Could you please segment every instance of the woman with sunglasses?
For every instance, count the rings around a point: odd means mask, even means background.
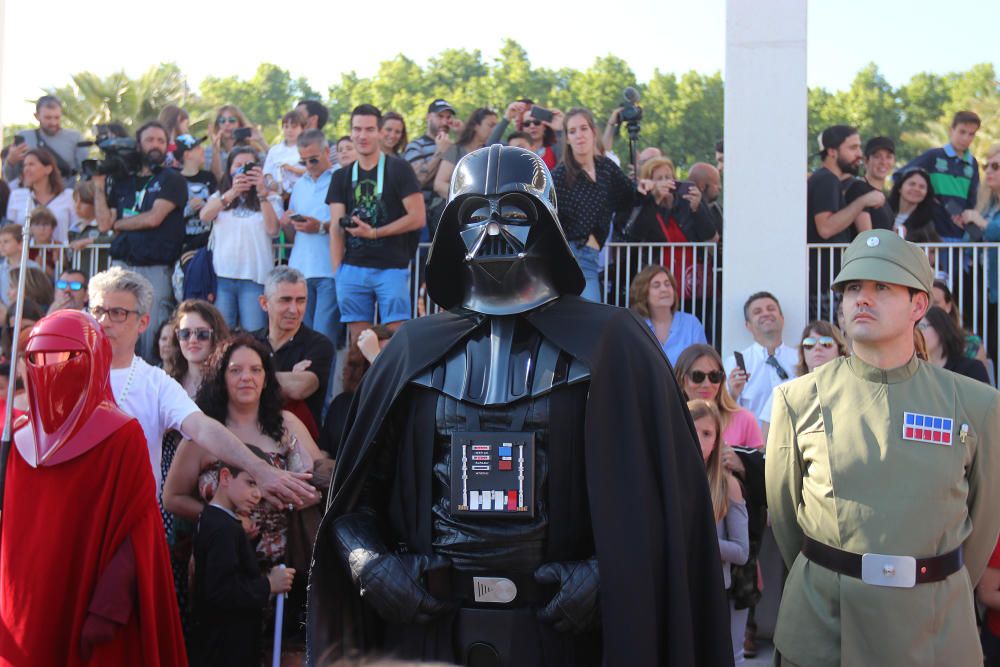
[[[726,376],[721,357],[714,348],[706,344],[695,344],[688,347],[680,354],[674,367],[675,376],[686,400],[704,399],[714,403],[718,409],[722,420],[722,430],[723,440],[727,445],[759,448],[764,445],[764,440],[754,415],[749,411],[739,406],[729,393],[725,385]]]
[[[540,120],[530,112],[535,105],[531,99],[523,98],[509,104],[503,117],[490,134],[485,145],[502,142],[502,138],[511,124],[515,124],[515,132],[526,134],[530,143],[527,147],[541,157],[550,170],[554,169],[561,159],[565,149],[564,118],[563,113],[557,109],[548,109],[552,114],[551,120]]]
[[[840,356],[848,356],[847,344],[838,328],[826,321],[817,320],[809,323],[803,330],[799,347],[799,363],[796,368],[797,376],[801,376],[830,361]],[[770,410],[766,410],[765,414],[769,414]]]
[[[1000,143],[990,146],[983,161],[984,176],[979,189],[977,209],[964,210],[961,216],[967,227],[971,224],[982,231],[982,240],[986,242],[1000,242]],[[997,279],[998,254],[996,250],[989,250],[984,259],[984,264],[988,264],[988,284],[989,322],[997,321],[998,286]],[[998,353],[995,346],[991,344],[991,356],[995,359]]]
[[[664,352],[672,364],[676,364],[678,356],[690,345],[707,342],[704,328],[696,316],[678,310],[679,306],[677,279],[665,267],[658,265],[645,266],[636,276],[630,288],[630,307],[639,315],[644,318],[647,325],[659,341]]]
[[[266,155],[268,148],[267,143],[239,108],[234,105],[224,105],[219,109],[214,123],[209,130],[211,145],[206,148],[206,162],[217,181],[221,181],[224,174],[224,168],[227,163],[229,153],[238,145],[250,146],[260,156]],[[249,137],[245,139],[239,139],[236,135],[236,129],[244,130],[249,129],[250,133]]]
[[[894,183],[889,195],[888,203],[895,215],[895,229],[902,232],[903,236],[908,238],[908,233],[918,228],[922,229],[926,226],[933,226],[934,204],[935,193],[928,174],[922,169],[916,168],[904,172]]]
[[[929,362],[961,375],[986,383],[991,384],[986,368],[978,359],[971,359],[965,356],[965,339],[962,331],[945,311],[938,307],[932,306],[917,325],[921,332],[926,344]]]
[[[199,213],[202,223],[213,223],[209,246],[213,248],[212,262],[218,281],[215,305],[223,315],[230,327],[253,331],[264,327],[267,320],[258,300],[263,293],[265,281],[274,264],[272,240],[279,232],[279,220],[282,215],[281,198],[269,190],[254,148],[241,146],[234,149],[228,156],[226,172],[220,184],[219,191],[213,194]]]

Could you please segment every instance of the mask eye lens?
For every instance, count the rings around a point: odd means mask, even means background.
[[[43,366],[60,364],[80,356],[81,351],[62,351],[60,352],[33,352],[28,355],[29,363],[35,366]]]
[[[510,205],[505,205],[501,207],[501,217],[506,220],[518,223],[524,223],[528,221],[528,213],[518,206]]]
[[[489,219],[491,210],[487,205],[486,207],[482,207],[475,210],[468,216],[467,223],[472,224],[484,222]]]

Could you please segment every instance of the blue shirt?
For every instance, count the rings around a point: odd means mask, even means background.
[[[673,316],[671,327],[666,342],[661,344],[664,353],[673,366],[681,353],[692,344],[707,343],[705,331],[699,319],[693,315],[683,312],[676,312]],[[655,336],[655,330],[651,321],[647,318],[646,323]]]
[[[330,238],[328,233],[318,233],[296,232],[293,247],[289,261],[289,266],[302,272],[306,278],[334,278],[330,256]],[[330,221],[330,211],[326,198],[333,173],[333,169],[323,172],[316,180],[307,172],[298,179],[292,189],[288,209],[297,214],[313,217],[323,222]]]

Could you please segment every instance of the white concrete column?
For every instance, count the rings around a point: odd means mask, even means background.
[[[781,301],[785,318],[785,343],[795,343],[807,315],[806,188],[807,167],[807,93],[806,62],[807,0],[769,0],[765,2],[727,0],[726,21],[724,212],[722,347],[723,356],[752,342],[744,324],[742,305],[751,292],[769,290]]]

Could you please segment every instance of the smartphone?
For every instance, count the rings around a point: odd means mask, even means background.
[[[675,197],[681,197],[689,192],[690,188],[694,187],[694,183],[687,181],[675,181],[675,188],[674,193]]]
[[[17,135],[14,137],[13,144],[15,146],[19,146],[25,143],[25,138],[21,135]]]
[[[746,369],[745,362],[743,354],[739,351],[735,351],[734,356],[737,366],[746,374]]]
[[[235,141],[245,141],[250,139],[252,135],[252,129],[248,127],[242,128],[236,128],[233,132],[233,137]]]
[[[537,106],[532,106],[529,115],[538,120],[545,122],[550,122],[554,116],[553,112],[547,109]]]
[[[295,222],[306,222],[307,220],[304,216],[297,214],[290,216],[290,219]]]

